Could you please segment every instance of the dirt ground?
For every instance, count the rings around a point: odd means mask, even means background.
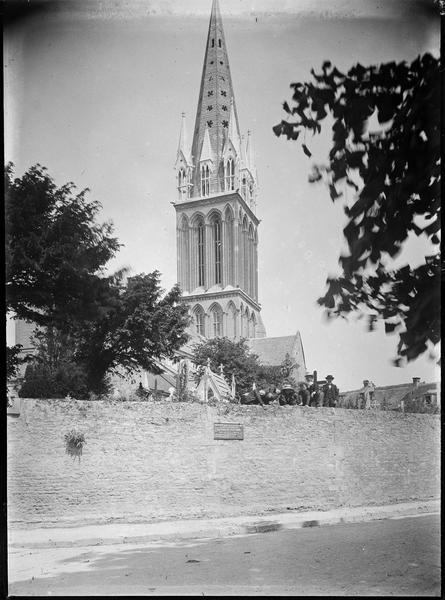
[[[440,523],[438,514],[412,518],[403,518],[290,530],[225,538],[144,544],[88,547],[64,549],[19,550],[9,555],[9,595],[43,595],[279,595],[440,596]]]

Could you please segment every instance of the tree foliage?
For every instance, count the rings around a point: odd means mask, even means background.
[[[13,167],[10,163],[5,169],[6,213],[6,290],[7,310],[13,312],[15,317],[34,323],[40,327],[39,354],[27,378],[41,379],[50,374],[58,391],[63,394],[61,380],[70,386],[69,371],[78,371],[77,381],[84,377],[87,389],[100,394],[106,390],[105,375],[119,367],[130,373],[139,367],[157,373],[163,372],[158,361],[171,357],[187,340],[185,329],[188,323],[187,308],[180,303],[180,289],[176,286],[165,295],[160,286],[160,273],[141,274],[125,279],[127,270],[123,269],[112,275],[104,275],[105,265],[116,253],[121,245],[112,234],[112,223],[99,224],[95,221],[101,204],[86,199],[88,189],[76,194],[74,184],[70,183],[58,188],[43,166],[34,165],[20,178],[13,178]],[[44,388],[54,398],[52,389]]]
[[[230,385],[233,374],[235,377],[237,394],[241,394],[252,389],[252,385],[256,378],[260,365],[257,355],[250,353],[247,343],[244,339],[237,342],[232,341],[226,337],[209,339],[196,345],[194,351],[194,362],[198,365],[207,366],[207,359],[210,359],[210,367],[214,372],[219,372],[220,365],[222,365],[225,378]]]
[[[320,134],[323,121],[332,122],[332,142],[327,165],[315,165],[309,180],[313,182],[325,180],[333,202],[340,200],[347,185],[354,193],[354,201],[344,203],[344,211],[348,221],[343,231],[347,244],[347,252],[339,257],[341,275],[327,279],[327,292],[317,302],[326,309],[328,316],[346,316],[351,313],[367,314],[370,330],[378,320],[384,320],[386,333],[399,332],[396,365],[403,359],[412,360],[440,341],[440,261],[439,257],[440,203],[440,124],[439,60],[426,53],[409,64],[392,62],[368,67],[357,64],[344,75],[327,60],[318,74],[312,70],[313,82],[293,83],[292,107],[286,102],[282,105],[290,117],[272,128],[277,136],[286,135],[288,140],[297,140],[303,131],[302,151],[310,157],[311,153],[305,140],[305,133]],[[398,255],[410,234],[426,237],[431,245],[431,252],[418,267],[390,268],[388,263]],[[370,131],[371,117],[378,119],[379,131]]]
[[[262,365],[257,355],[251,352],[245,339],[236,342],[225,337],[209,339],[196,345],[194,351],[194,361],[197,365],[206,366],[210,358],[210,368],[218,373],[221,364],[223,368],[223,373],[229,385],[234,374],[236,383],[236,393],[240,395],[251,390],[254,382],[258,389],[279,386],[286,380],[295,385],[293,380],[284,374],[281,366],[266,366]]]
[[[24,362],[24,359],[19,356],[22,350],[22,344],[17,344],[11,347],[7,347],[6,352],[6,366],[7,382],[17,377],[20,365]]]
[[[97,224],[96,219],[101,204],[87,199],[87,189],[76,194],[74,183],[68,183],[58,188],[43,166],[34,165],[20,178],[13,178],[13,166],[10,162],[5,169],[5,230],[6,282],[6,310],[15,313],[16,317],[44,326],[55,326],[61,330],[69,330],[73,323],[94,318],[101,312],[110,282],[103,274],[104,265],[115,255],[120,246],[118,240],[112,236],[112,223]]]
[[[74,357],[75,345],[72,335],[58,330],[54,327],[49,327],[36,330],[32,338],[35,350],[33,355],[25,371],[25,376],[19,392],[20,397],[43,398],[62,398],[68,395],[78,399],[84,399],[88,397],[87,375],[83,365],[76,362]]]
[[[87,384],[86,374],[81,365],[74,363],[60,363],[52,372],[46,364],[38,361],[35,361],[27,366],[23,383],[19,391],[19,396],[26,398],[64,398],[69,395],[70,397],[78,399],[87,399],[89,396],[89,390]]]
[[[128,373],[134,372],[139,367],[156,374],[163,373],[158,361],[173,357],[175,352],[187,341],[188,335],[185,331],[189,321],[187,306],[180,303],[180,289],[176,285],[165,295],[160,285],[160,272],[154,271],[154,273],[137,275],[114,285],[109,291],[108,310],[102,317],[83,325],[77,333],[75,358],[83,364],[87,372],[90,389],[96,391],[106,373],[121,367]]]

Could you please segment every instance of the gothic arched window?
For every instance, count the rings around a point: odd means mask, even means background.
[[[235,188],[235,163],[232,157],[229,157],[226,163],[225,184],[225,186],[227,191],[236,189]]]
[[[185,169],[181,168],[178,172],[178,186],[180,194],[184,195],[188,195],[187,182],[187,177]]]
[[[215,270],[215,284],[222,284],[222,253],[221,230],[221,220],[218,218],[214,220],[213,225],[214,252]]]
[[[251,320],[251,337],[254,338],[256,337],[256,318],[254,313],[252,313]]]
[[[234,227],[234,218],[232,208],[227,207],[224,214],[224,219],[226,223],[223,238],[223,248],[227,263],[225,266],[227,277],[225,284],[230,283],[228,284],[235,285],[234,276]]]
[[[215,306],[212,310],[212,319],[213,337],[222,337],[222,310],[219,305],[215,305]]]
[[[248,309],[246,306],[244,317],[244,337],[248,338],[252,337],[250,335],[250,314]]]
[[[237,335],[236,318],[236,308],[232,301],[230,302],[227,309],[227,330],[226,334],[229,339],[235,339]]]
[[[202,307],[198,305],[194,311],[195,321],[196,333],[200,335],[205,336],[205,318],[204,311]]]
[[[197,229],[198,263],[198,286],[204,286],[205,260],[205,231],[204,224],[202,220],[198,221]]]
[[[207,196],[209,195],[210,183],[210,170],[208,165],[202,165],[201,170],[201,195],[203,196]]]

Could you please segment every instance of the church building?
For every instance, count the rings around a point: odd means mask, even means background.
[[[221,16],[217,0],[212,7],[192,143],[188,144],[185,117],[183,113],[176,162],[178,196],[174,205],[176,213],[178,282],[193,319],[193,333],[208,338],[224,336],[232,339],[264,337],[266,333],[261,317],[261,307],[258,300],[258,227],[260,222],[256,214],[257,180],[251,133],[247,131],[247,137],[241,136]]]
[[[300,333],[290,336],[267,338],[261,315],[261,307],[258,296],[258,230],[260,221],[257,215],[258,180],[254,157],[252,134],[241,135],[226,45],[218,0],[213,0],[205,52],[198,103],[192,141],[189,146],[185,117],[183,112],[175,167],[177,178],[177,198],[173,203],[176,213],[177,253],[177,274],[183,300],[188,305],[192,320],[189,333],[195,338],[227,337],[232,340],[247,339],[251,350],[257,354],[264,365],[280,366],[285,359],[292,366],[291,373],[295,380],[304,380],[306,369]]]
[[[139,382],[146,388],[167,392],[176,386],[179,373],[186,362],[191,373],[193,367],[193,351],[195,343],[209,338],[226,337],[234,341],[246,339],[251,351],[257,354],[262,364],[277,367],[285,365],[289,376],[296,381],[304,380],[306,368],[300,332],[288,336],[268,338],[263,324],[258,294],[258,231],[260,220],[257,215],[258,184],[251,131],[244,137],[240,131],[224,33],[218,0],[213,0],[192,142],[189,146],[184,113],[182,119],[175,167],[177,179],[177,197],[173,204],[176,214],[177,252],[177,277],[182,293],[182,301],[187,304],[192,318],[189,341],[177,354],[175,361],[163,361],[158,364],[165,370],[161,376],[141,371],[130,383],[132,387]],[[33,350],[30,334],[35,326],[21,321],[15,321],[15,343],[20,343],[29,351]],[[218,388],[223,377],[208,370],[208,376]]]

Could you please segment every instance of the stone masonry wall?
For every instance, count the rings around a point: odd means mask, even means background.
[[[23,400],[19,418],[8,416],[8,517],[11,527],[119,521],[127,522],[264,513],[268,511],[292,509],[326,509],[335,507],[380,504],[440,497],[440,419],[437,415],[407,414],[340,409],[297,407],[224,406],[214,407],[200,404],[58,400]],[[244,441],[213,440],[213,422],[235,422],[244,424]],[[85,434],[86,442],[81,460],[65,454],[64,433],[75,427]]]

